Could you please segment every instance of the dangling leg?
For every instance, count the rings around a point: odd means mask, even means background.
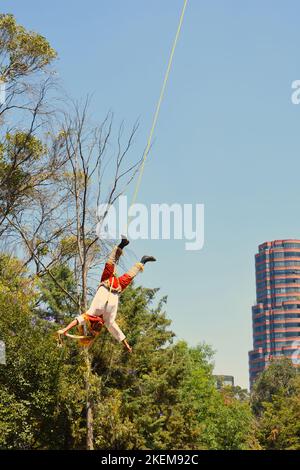
[[[134,278],[139,272],[144,270],[144,265],[148,262],[153,262],[157,260],[152,256],[143,256],[140,262],[136,263],[129,271],[118,278],[122,290],[124,290],[131,283]]]
[[[118,261],[123,252],[123,248],[129,244],[130,243],[128,239],[124,236],[122,234],[122,239],[118,246],[115,246],[112,250],[105,265],[102,275],[101,280],[101,282],[103,282],[110,278],[110,277],[114,275],[115,267],[115,265]]]
[[[125,335],[118,325],[116,321],[117,312],[118,304],[118,296],[116,296],[111,299],[111,303],[109,307],[109,310],[105,310],[103,314],[104,324],[110,333],[118,342],[122,343],[124,347],[127,351],[131,353],[132,349],[126,339]]]
[[[122,238],[121,241],[118,246],[121,250],[122,249],[130,243],[126,236],[125,235],[121,235]]]

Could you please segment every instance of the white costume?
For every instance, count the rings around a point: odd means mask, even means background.
[[[119,292],[110,292],[107,288],[101,285],[97,291],[87,312],[85,312],[89,315],[94,316],[102,316],[106,326],[108,330],[116,340],[120,342],[124,340],[125,336],[124,334],[117,324],[115,320],[117,315],[119,296]],[[77,318],[79,324],[82,325],[85,321],[84,316],[80,314]]]
[[[120,342],[124,340],[126,337],[115,321],[117,314],[119,297],[120,293],[129,285],[137,274],[144,269],[143,263],[137,263],[126,273],[119,277],[115,276],[115,264],[122,253],[122,250],[116,246],[113,249],[109,257],[102,274],[100,286],[99,287],[86,314],[84,314],[77,317],[77,320],[80,325],[84,324],[86,321],[85,315],[88,315],[94,317],[103,317],[104,323],[108,330],[116,340]]]

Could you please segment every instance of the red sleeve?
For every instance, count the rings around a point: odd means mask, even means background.
[[[114,264],[106,263],[101,277],[101,282],[105,281],[111,277],[113,275],[114,271]]]
[[[133,278],[126,273],[124,274],[118,278],[121,289],[123,290],[132,282]]]

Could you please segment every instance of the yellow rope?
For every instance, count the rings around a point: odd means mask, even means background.
[[[144,170],[146,160],[150,149],[153,136],[154,132],[157,122],[161,106],[169,76],[173,60],[173,58],[177,44],[181,30],[182,25],[188,0],[184,0],[184,2],[178,26],[173,44],[170,55],[163,83],[157,104],[156,108],[146,147],[143,156],[142,162],[133,197],[132,201],[129,208],[129,210],[136,201],[142,178]]]

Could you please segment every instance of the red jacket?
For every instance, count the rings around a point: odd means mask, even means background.
[[[122,292],[132,281],[133,277],[126,273],[119,277],[114,276],[114,271],[115,267],[113,264],[107,263],[106,262],[101,278],[101,283],[103,282],[108,283],[109,287],[111,287],[114,289],[120,289]]]

